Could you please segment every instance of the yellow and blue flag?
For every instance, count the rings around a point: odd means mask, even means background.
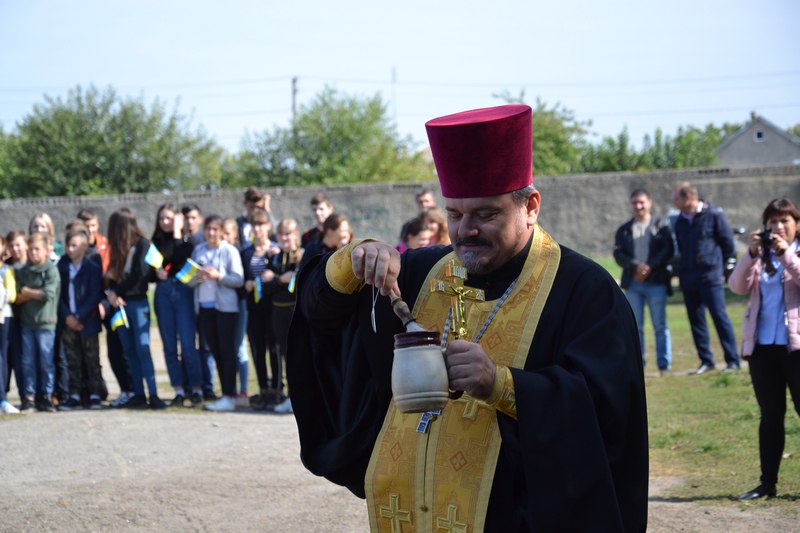
[[[127,328],[129,327],[129,325],[124,307],[120,307],[117,311],[112,317],[110,322],[111,324],[112,331],[116,331],[117,327],[123,326]]]
[[[160,269],[163,263],[163,256],[153,244],[150,244],[149,248],[145,256],[144,261],[149,265],[156,269]]]
[[[258,304],[262,300],[263,296],[263,290],[262,281],[260,277],[255,279],[254,291],[253,289],[255,303]]]
[[[184,284],[188,284],[195,276],[200,269],[200,265],[188,258],[186,262],[179,272],[177,272],[175,277]]]
[[[288,288],[289,293],[293,293],[295,292],[296,284],[297,271],[295,271],[291,278]]]

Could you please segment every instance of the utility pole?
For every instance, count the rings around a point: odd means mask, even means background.
[[[298,90],[297,85],[298,77],[292,77],[292,120],[293,128],[296,124],[296,99]]]
[[[395,128],[397,125],[397,116],[396,93],[396,70],[394,66],[392,68],[392,95],[393,113],[393,117]]]

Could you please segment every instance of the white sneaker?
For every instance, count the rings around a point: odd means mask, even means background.
[[[217,412],[231,412],[235,411],[236,404],[235,399],[231,397],[224,396],[212,403],[204,406],[204,409]]]
[[[127,402],[131,398],[134,396],[134,392],[127,392],[123,391],[118,398],[109,403],[110,406],[116,408],[121,406]]]
[[[274,412],[278,414],[292,414],[293,410],[290,397],[285,399],[285,400],[274,408]]]
[[[0,414],[20,414],[20,411],[16,408],[10,403],[5,400],[0,406]]]

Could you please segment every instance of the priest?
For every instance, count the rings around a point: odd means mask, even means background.
[[[615,281],[598,265],[556,242],[537,222],[542,196],[533,186],[531,108],[520,104],[463,112],[431,120],[425,125],[445,202],[452,245],[412,250],[400,255],[392,246],[367,239],[354,242],[335,253],[316,257],[299,274],[297,307],[290,332],[287,372],[300,437],[302,462],[310,471],[345,487],[366,500],[372,532],[478,531],[645,531],[647,516],[648,448],[642,361],[634,315]],[[394,335],[404,330],[388,303],[390,291],[405,299],[421,327],[441,333],[450,389],[465,391],[439,411],[420,414],[401,413],[394,405],[390,383]],[[451,298],[431,290],[431,280],[446,281],[452,261],[460,261],[468,274],[464,285],[484,291],[485,301],[465,299],[459,311],[469,333],[467,337],[453,334]]]

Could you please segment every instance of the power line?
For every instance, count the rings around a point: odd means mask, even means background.
[[[800,70],[768,73],[694,78],[603,82],[524,81],[506,82],[462,82],[406,81],[398,80],[394,83],[400,86],[436,87],[449,88],[461,87],[465,88],[529,87],[583,87],[587,88],[690,83],[758,79],[800,75]],[[285,82],[291,80],[293,76],[282,76],[280,77],[222,81],[155,84],[123,85],[116,89],[187,88],[243,85],[265,83]],[[334,83],[353,83],[391,86],[393,80],[325,77],[315,76],[300,76],[301,79]],[[34,92],[67,90],[73,87],[0,87],[0,92]]]
[[[758,79],[786,76],[800,75],[800,71],[769,73],[699,78],[690,78],[667,80],[655,80],[604,82],[541,82],[537,81],[517,82],[436,82],[414,81],[396,81],[396,85],[405,86],[436,87],[450,88],[461,87],[495,88],[508,86],[521,87],[533,86],[538,87],[606,87],[663,84],[696,83],[701,82]],[[330,81],[334,83],[349,83],[391,85],[392,80],[384,80],[349,78],[329,78],[310,76],[303,76],[302,78],[315,81]]]

